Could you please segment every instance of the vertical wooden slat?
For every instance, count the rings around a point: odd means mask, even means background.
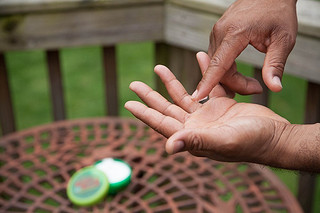
[[[115,46],[109,46],[107,47],[103,47],[103,61],[104,67],[105,89],[106,99],[107,115],[116,116],[118,115],[118,98],[117,93],[118,95],[117,88],[117,83],[116,62],[116,57]]]
[[[51,98],[53,107],[53,111],[54,121],[63,120],[66,118],[64,99],[61,70],[60,66],[59,51],[57,50],[49,50],[46,52],[49,75],[50,88],[51,94]]]
[[[265,84],[264,83],[262,77],[262,71],[260,67],[255,67],[254,70],[254,78],[258,80],[260,83],[263,89],[263,92],[260,94],[256,94],[252,96],[252,102],[258,104],[265,106],[268,106],[269,100],[269,90]]]
[[[189,94],[193,93],[195,89],[201,78],[201,72],[196,59],[196,52],[188,50],[182,48],[161,43],[156,44],[156,64],[162,64],[166,66],[173,72],[176,77],[184,86]],[[158,77],[157,79],[157,90],[162,94],[168,98],[165,88]]]
[[[159,64],[163,65],[168,66],[169,62],[169,45],[168,45],[164,43],[156,43],[155,50],[155,63],[159,65]],[[156,84],[156,90],[163,96],[168,99],[170,99],[170,98],[167,91],[165,87],[158,76],[156,74],[155,78]]]
[[[298,195],[298,199],[305,213],[306,212],[312,212],[314,197],[314,193],[316,181],[316,176],[317,175],[304,172],[300,172],[299,182]],[[306,102],[305,117],[305,123],[308,124],[319,123],[320,121],[320,85],[315,83],[309,82],[308,81],[308,86]]]
[[[181,80],[186,89],[189,94],[192,94],[195,90],[202,77],[201,71],[196,58],[196,51],[192,51],[188,50],[184,49],[186,50],[183,50],[183,58],[184,62],[183,63],[182,78]]]
[[[165,65],[171,70],[178,80],[182,82],[183,78],[184,66],[185,61],[184,58],[184,51],[182,48],[170,45],[168,45],[168,57],[169,61],[167,63],[169,64]]]
[[[2,130],[2,134],[4,135],[15,131],[15,121],[13,111],[11,98],[9,85],[8,80],[7,71],[5,62],[5,58],[3,53],[0,53],[0,119]]]

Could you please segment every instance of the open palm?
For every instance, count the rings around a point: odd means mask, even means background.
[[[285,119],[279,116],[267,108],[256,104],[238,103],[234,100],[227,97],[227,93],[221,85],[216,86],[211,92],[209,101],[203,104],[194,101],[181,84],[175,77],[168,68],[160,65],[155,67],[155,71],[165,85],[174,103],[171,103],[158,93],[142,82],[132,82],[129,88],[136,93],[147,105],[134,101],[127,102],[125,106],[132,114],[163,135],[168,138],[166,146],[167,152],[171,154],[181,151],[188,151],[192,154],[198,156],[205,156],[215,160],[226,161],[246,161],[250,162],[257,161],[265,161],[266,156],[275,155],[280,154],[283,147],[279,147],[277,142],[281,136],[281,129],[284,129],[288,123]],[[201,70],[205,70],[209,59],[202,53],[197,55]]]

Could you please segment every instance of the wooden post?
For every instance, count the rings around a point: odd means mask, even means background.
[[[168,66],[169,62],[169,45],[168,45],[164,43],[156,43],[155,48],[155,63],[163,65]],[[155,77],[156,89],[160,94],[169,100],[170,98],[170,97],[164,85],[161,81],[159,77],[156,75]]]
[[[63,120],[66,118],[64,99],[62,80],[61,70],[60,66],[59,51],[57,50],[49,50],[46,52],[49,75],[50,88],[51,94],[51,98],[53,107],[53,111],[54,121]]]
[[[312,212],[314,197],[314,193],[316,181],[316,175],[310,173],[302,172],[300,173],[299,182],[298,195],[298,199],[305,213],[306,212]],[[305,116],[305,122],[306,124],[310,124],[320,122],[320,85],[315,83],[309,82],[308,81],[308,86],[306,103]]]
[[[6,66],[5,62],[5,58],[3,53],[0,53],[0,121],[2,129],[2,134],[4,135],[15,131],[15,121],[14,117],[12,104],[8,79]]]
[[[117,87],[117,83],[116,62],[116,57],[115,46],[110,46],[106,47],[103,47],[103,62],[104,68],[105,88],[106,100],[106,104],[107,110],[106,108],[107,115],[116,116],[118,115],[118,104]]]
[[[263,89],[263,90],[262,94],[256,94],[252,96],[252,102],[258,104],[265,106],[268,106],[269,100],[269,90],[265,84],[264,83],[262,77],[262,71],[260,67],[254,67],[254,78],[258,80],[260,83]]]
[[[184,62],[183,63],[182,74],[182,78],[181,80],[184,86],[189,94],[192,94],[195,90],[202,77],[201,71],[196,58],[196,51],[192,51],[184,49],[183,50],[183,58]]]

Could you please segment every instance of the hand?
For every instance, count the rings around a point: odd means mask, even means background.
[[[196,91],[193,96],[197,101],[208,95],[212,88],[220,82],[231,90],[240,94],[248,94],[261,93],[262,89],[259,83],[254,79],[246,77],[237,72],[235,60],[246,47],[250,44],[259,51],[266,54],[262,72],[263,79],[268,88],[276,93],[282,89],[281,80],[287,58],[294,46],[297,32],[296,0],[236,0],[228,9],[214,26],[210,38],[210,44],[208,49],[208,53],[211,60],[208,68]]]
[[[282,135],[282,132],[285,128],[290,123],[267,108],[259,105],[243,103],[238,103],[234,100],[226,97],[227,93],[219,84],[210,92],[210,99],[206,103],[201,104],[191,98],[181,84],[170,71],[168,68],[159,65],[154,68],[156,73],[161,78],[175,104],[170,103],[166,99],[142,82],[132,82],[129,88],[136,93],[149,107],[139,102],[134,101],[130,101],[125,104],[125,108],[129,110],[132,114],[163,135],[168,138],[166,145],[166,151],[170,154],[182,151],[188,151],[192,154],[198,156],[205,156],[215,160],[226,161],[244,161],[261,163],[266,164],[272,164],[272,160],[277,159],[277,156],[282,156],[282,152],[290,150],[290,147],[285,147],[278,142]],[[201,70],[204,71],[210,62],[210,58],[205,53],[200,53],[197,55]]]

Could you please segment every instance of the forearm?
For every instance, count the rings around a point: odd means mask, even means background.
[[[286,126],[281,133],[278,143],[277,148],[277,154],[273,156],[269,163],[272,166],[288,169],[295,170],[315,172],[320,172],[320,124],[302,125],[297,125],[291,124]]]

